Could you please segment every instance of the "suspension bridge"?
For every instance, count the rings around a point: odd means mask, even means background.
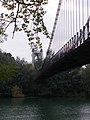
[[[45,79],[50,77],[54,75],[55,74],[68,70],[84,65],[90,63],[90,0],[59,0],[56,16],[52,32],[50,41],[47,52],[46,57],[43,64],[41,69],[38,71],[38,75],[37,79]],[[54,51],[54,54],[51,53],[50,51]],[[58,33],[59,35],[56,34]],[[63,45],[61,44],[64,43]],[[57,37],[58,36],[60,37]]]

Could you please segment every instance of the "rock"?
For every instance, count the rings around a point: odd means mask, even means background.
[[[21,88],[16,85],[11,89],[12,97],[24,97],[24,94],[22,92],[22,88]]]

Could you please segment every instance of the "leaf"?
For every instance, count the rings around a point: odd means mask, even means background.
[[[30,41],[35,40],[33,39],[35,38],[31,37],[27,39]]]
[[[42,4],[46,4],[48,0],[6,0],[2,0],[0,3],[1,3],[3,8],[7,9],[7,12],[2,12],[0,17],[5,21],[5,24],[0,26],[3,30],[6,30],[9,26],[9,24],[10,26],[13,22],[15,26],[15,31],[21,31],[23,30],[26,34],[27,37],[30,42],[33,41],[35,43],[39,44],[40,42],[40,37],[36,37],[38,33],[39,32],[40,32],[45,35],[47,36],[45,37],[49,37],[48,34],[46,26],[44,24],[44,18],[43,20],[44,15],[46,12],[46,10],[45,12]],[[3,33],[1,30],[0,32]],[[18,3],[17,1],[18,1],[20,2]],[[2,36],[4,35],[2,34],[1,34]]]

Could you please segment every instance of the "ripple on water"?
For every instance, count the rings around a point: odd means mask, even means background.
[[[23,101],[19,99],[14,99],[7,101],[9,100],[0,101],[0,120],[90,120],[90,102],[79,100],[70,100],[62,98],[58,99],[60,98],[41,99],[43,98],[39,99],[35,98],[36,99],[24,99]]]

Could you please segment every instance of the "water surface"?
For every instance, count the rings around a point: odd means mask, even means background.
[[[83,99],[71,98],[24,98],[15,98],[11,99],[0,99],[0,120],[90,120],[90,100]]]

